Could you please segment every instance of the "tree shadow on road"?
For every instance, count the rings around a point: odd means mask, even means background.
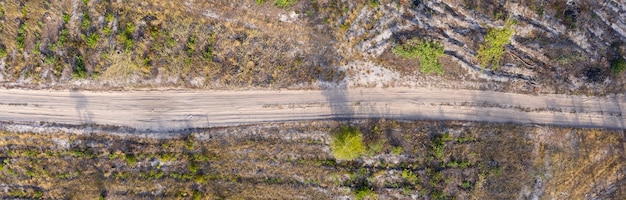
[[[354,115],[353,103],[350,101],[348,91],[345,86],[338,86],[340,87],[327,88],[322,90],[322,93],[326,100],[331,110],[330,118],[337,121],[349,121],[353,119]]]
[[[93,113],[88,109],[89,103],[89,102],[86,96],[84,95],[79,91],[73,89],[71,90],[70,91],[70,97],[73,99],[74,103],[74,108],[77,116],[79,120],[82,125],[89,125],[94,123],[93,120]]]

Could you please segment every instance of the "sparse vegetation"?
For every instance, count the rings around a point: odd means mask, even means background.
[[[404,45],[398,45],[391,50],[395,55],[400,56],[407,59],[419,58],[420,64],[420,72],[427,74],[436,73],[439,75],[443,75],[444,72],[442,66],[439,62],[438,59],[444,55],[444,49],[443,45],[438,42],[428,40],[424,40],[420,41],[416,39],[412,39],[407,41]]]
[[[355,135],[356,130],[370,130],[368,123],[354,123],[350,126],[340,125],[322,126],[286,124],[280,125],[286,130],[300,130],[306,139],[273,138],[274,126],[228,127],[203,131],[191,135],[165,139],[145,138],[99,134],[84,135],[17,133],[0,131],[0,149],[0,175],[3,181],[21,185],[32,185],[34,190],[27,188],[9,188],[9,192],[18,189],[11,198],[77,199],[116,198],[157,198],[153,192],[156,181],[169,187],[160,188],[159,198],[176,198],[180,195],[227,198],[288,198],[297,195],[315,199],[328,199],[349,191],[356,198],[386,198],[390,195],[407,199],[409,194],[431,199],[474,197],[486,199],[500,198],[505,199],[515,198],[524,187],[534,183],[534,177],[550,171],[552,178],[545,181],[546,191],[575,191],[571,197],[579,197],[595,190],[591,176],[614,181],[618,172],[625,164],[619,159],[622,154],[605,154],[593,150],[611,145],[618,146],[620,135],[610,131],[603,132],[593,129],[574,129],[496,124],[481,124],[426,122],[404,122],[387,121],[377,122],[376,131],[361,133],[363,138],[391,141],[383,144],[383,148],[392,148],[392,144],[403,143],[405,157],[386,154],[400,160],[396,164],[380,159],[364,162],[356,161],[334,162],[333,153],[324,153],[329,146],[322,142],[312,142],[307,134],[325,132],[333,127]],[[545,149],[543,157],[556,165],[545,166],[545,160],[534,158],[532,150],[536,144]],[[528,134],[535,134],[537,129],[550,132],[550,142],[532,139]],[[589,168],[599,173],[591,175],[578,174],[573,180],[571,174]],[[389,132],[389,128],[402,131],[403,136],[380,134],[376,132]],[[427,158],[435,154],[432,146],[441,146],[445,153]],[[61,148],[52,140],[69,143],[69,149]],[[220,136],[219,132],[255,133]],[[578,141],[576,150],[568,144],[572,141]],[[329,191],[320,193],[320,184]],[[445,134],[448,130],[462,135]],[[9,196],[0,190],[0,195]]]
[[[488,30],[485,40],[481,45],[477,55],[483,68],[489,66],[493,69],[497,69],[500,65],[500,61],[505,53],[505,46],[510,43],[510,38],[513,36],[514,32],[513,26],[517,23],[512,20],[508,20],[504,28],[493,28]]]

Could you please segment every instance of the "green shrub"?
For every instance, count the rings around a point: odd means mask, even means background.
[[[369,199],[375,199],[376,195],[372,189],[366,188],[361,188],[363,189],[356,190],[355,193],[355,198],[359,200],[365,199],[367,197],[372,197]]]
[[[131,154],[127,154],[129,155],[125,155],[125,161],[128,166],[132,166],[137,162],[137,158],[133,155]]]
[[[381,5],[380,4],[379,0],[369,0],[368,3],[368,5],[372,8],[376,8]]]
[[[69,31],[67,29],[63,29],[60,34],[58,38],[58,46],[62,47],[65,43],[67,40],[69,35]]]
[[[87,72],[85,68],[83,58],[80,56],[76,56],[76,61],[75,68],[73,73],[73,77],[79,79],[85,79],[87,76]]]
[[[87,45],[91,48],[95,48],[97,45],[100,38],[100,35],[96,33],[92,33],[92,34],[88,36],[84,36],[83,34],[84,39],[83,37],[84,41],[85,40]]]
[[[392,148],[392,154],[395,155],[399,155],[403,153],[404,151],[403,147],[401,146],[396,146]]]
[[[107,23],[107,24],[112,22],[114,18],[114,17],[113,13],[110,13],[110,12],[105,15],[105,20]]]
[[[17,40],[18,49],[20,50],[24,50],[24,46],[26,30],[26,24],[21,24],[18,29]]]
[[[420,71],[425,74],[436,73],[442,75],[444,72],[441,65],[438,60],[438,58],[444,55],[444,49],[443,45],[438,42],[427,40],[418,41],[416,38],[412,40],[408,40],[406,44],[396,46],[392,49],[392,53],[403,58],[408,59],[419,58],[421,67]]]
[[[67,24],[69,21],[71,17],[69,14],[65,13],[64,14],[63,12],[62,17],[64,24]]]
[[[89,15],[85,12],[83,15],[83,17],[81,23],[81,28],[84,30],[86,30],[90,28],[91,26],[91,19]]]
[[[377,142],[368,144],[368,155],[374,155],[379,153],[383,151],[385,141],[383,140]]]
[[[281,8],[286,9],[297,3],[297,0],[275,0],[274,5]]]
[[[625,60],[621,57],[620,57],[617,59],[612,61],[611,63],[611,67],[612,71],[616,74],[618,74],[622,72],[626,69],[626,60]],[[1,55],[0,57],[2,57]]]
[[[25,6],[23,6],[21,10],[22,17],[25,18],[27,17],[28,13],[29,12],[27,7]]]
[[[467,181],[463,181],[463,183],[461,185],[462,188],[465,189],[470,189],[468,188],[472,187],[471,183]]]
[[[504,28],[494,29],[489,29],[484,42],[482,43],[478,52],[478,57],[483,68],[490,65],[492,69],[496,69],[499,65],[502,58],[505,52],[505,46],[510,43],[510,39],[513,35],[515,31],[511,28],[516,22],[509,20]]]
[[[331,146],[332,152],[336,159],[341,160],[352,160],[357,158],[364,154],[366,150],[365,146],[363,142],[363,136],[361,132],[357,128],[348,126],[343,126],[333,137],[330,144]]]
[[[266,2],[266,0],[255,0],[256,3],[260,5]]]
[[[1,46],[0,47],[0,58],[3,58],[7,56],[7,52],[5,48]]]
[[[402,178],[406,180],[410,183],[415,184],[417,184],[418,180],[418,176],[411,171],[412,170],[404,169],[402,173]]]

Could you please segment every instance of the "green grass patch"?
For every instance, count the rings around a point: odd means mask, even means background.
[[[275,0],[274,5],[281,8],[286,9],[297,3],[297,0]]]
[[[501,28],[493,28],[489,29],[485,37],[485,41],[482,43],[478,52],[478,57],[483,68],[490,65],[492,69],[497,69],[500,64],[500,61],[505,52],[505,46],[510,44],[510,39],[514,33],[512,26],[516,24],[516,22],[512,20],[508,20],[505,27]]]
[[[412,59],[419,58],[421,68],[420,69],[421,72],[427,74],[436,73],[441,76],[444,72],[441,64],[439,63],[438,58],[444,55],[444,48],[442,44],[438,42],[428,40],[424,40],[420,41],[416,39],[413,39],[402,45],[398,45],[392,49],[392,53],[398,56],[400,56],[406,59]]]
[[[363,142],[363,134],[356,127],[344,126],[333,136],[330,144],[331,146],[332,152],[336,159],[341,160],[353,160],[361,156],[366,152],[366,148]]]

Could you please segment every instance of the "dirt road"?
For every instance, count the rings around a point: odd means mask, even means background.
[[[31,122],[53,122],[72,125],[95,124],[131,127],[142,130],[159,131],[176,130],[186,128],[208,127],[291,120],[377,118],[481,121],[488,122],[511,122],[586,127],[625,128],[625,118],[622,114],[626,105],[625,96],[597,97],[556,95],[538,96],[485,91],[424,88],[391,88],[383,89],[357,88],[352,89],[318,90],[219,91],[126,91],[104,92],[0,89],[0,121]]]

